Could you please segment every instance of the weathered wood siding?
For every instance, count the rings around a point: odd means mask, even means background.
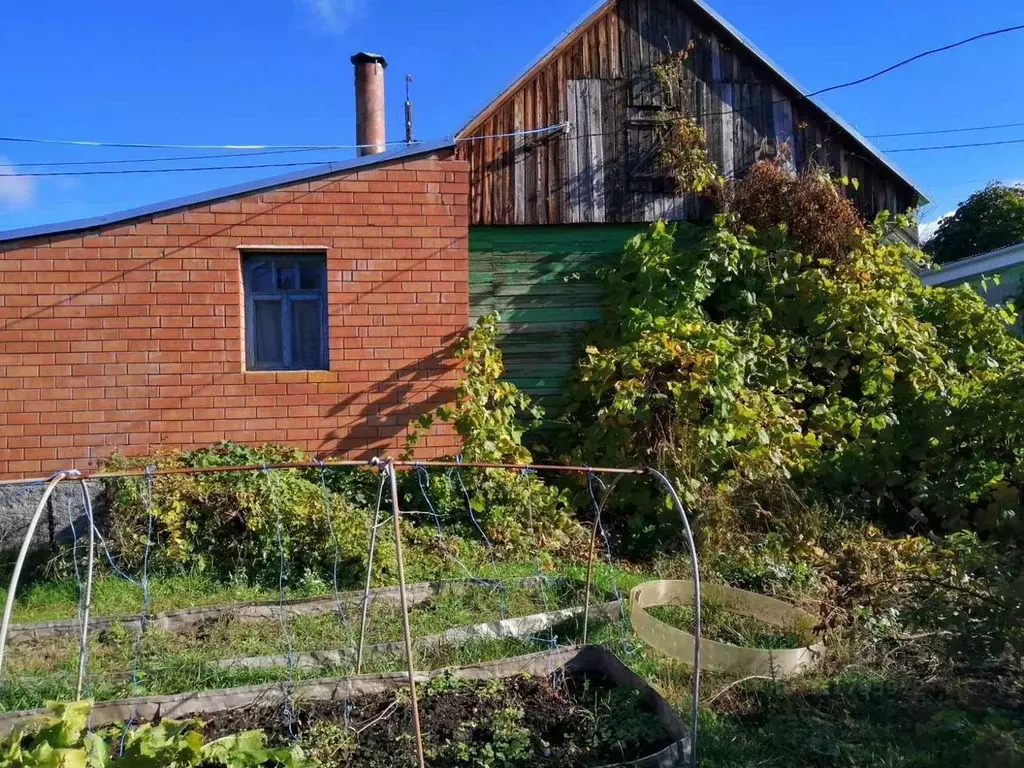
[[[636,226],[572,227],[523,227],[478,227],[470,229],[470,289],[471,323],[486,313],[499,312],[501,320],[501,343],[508,379],[552,410],[556,410],[565,379],[582,350],[585,331],[591,324],[603,318],[604,290],[594,271],[621,253],[627,239],[644,228]]]
[[[659,118],[667,107],[698,118],[707,133],[710,154],[726,178],[741,174],[755,162],[762,147],[788,143],[797,168],[813,161],[861,181],[854,200],[869,217],[884,209],[902,212],[916,204],[917,194],[904,180],[873,158],[852,136],[806,100],[698,7],[684,0],[617,0],[573,34],[519,84],[495,104],[462,137],[459,154],[471,163],[471,223],[481,225],[647,222],[658,218],[699,219],[709,214],[707,203],[692,195],[677,195],[668,174],[660,167],[655,137]],[[652,69],[673,51],[684,50],[693,41],[695,46],[688,60],[693,94],[684,104],[665,104],[666,96]],[[503,138],[479,138],[547,127],[568,122],[568,132]]]

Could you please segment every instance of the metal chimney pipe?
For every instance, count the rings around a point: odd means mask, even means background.
[[[406,144],[414,144],[413,123],[413,108],[411,100],[410,89],[411,83],[413,79],[411,74],[406,74],[406,81],[405,121],[405,132]]]
[[[361,147],[358,151],[359,155],[375,154],[386,150],[384,74],[387,64],[385,58],[378,54],[366,52],[358,52],[350,58],[355,70],[356,126],[356,141]]]

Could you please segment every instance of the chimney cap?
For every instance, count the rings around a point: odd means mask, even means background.
[[[356,64],[375,63],[380,64],[383,68],[387,68],[387,62],[384,56],[380,54],[369,52],[358,52],[352,56],[350,60],[352,64]]]

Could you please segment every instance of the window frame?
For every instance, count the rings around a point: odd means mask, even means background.
[[[245,363],[247,371],[262,372],[284,372],[329,370],[328,283],[327,252],[312,252],[266,251],[252,250],[241,253],[242,286],[244,302],[244,317]],[[292,338],[294,333],[292,305],[296,301],[319,301],[321,334],[318,366],[295,365],[292,352]],[[281,308],[281,364],[271,363],[258,363],[255,358],[256,350],[255,306],[257,301],[279,301]],[[304,263],[318,266],[321,286],[317,289],[301,289],[301,274],[299,267]],[[271,265],[273,290],[257,291],[253,289],[253,274],[256,268],[267,264]],[[281,264],[295,265],[296,271],[296,289],[280,288],[278,276]]]

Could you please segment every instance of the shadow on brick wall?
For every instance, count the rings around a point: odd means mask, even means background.
[[[441,346],[431,354],[395,370],[385,379],[371,383],[365,388],[349,395],[330,408],[329,417],[349,416],[361,422],[358,426],[342,427],[331,430],[321,443],[318,453],[325,455],[345,454],[360,460],[367,460],[385,450],[394,450],[407,431],[409,424],[422,415],[434,412],[439,406],[451,402],[454,396],[454,384],[438,387],[435,381],[455,372],[454,349],[463,334],[454,332],[443,337]]]

